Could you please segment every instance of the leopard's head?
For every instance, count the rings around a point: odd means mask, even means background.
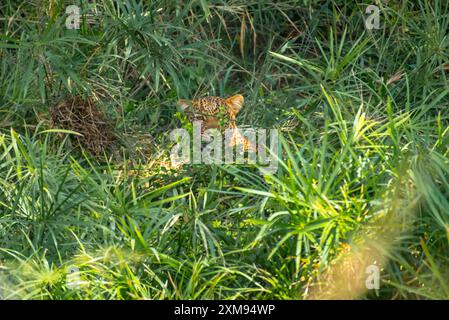
[[[211,96],[192,100],[181,99],[178,103],[182,110],[187,111],[189,107],[193,107],[197,111],[202,111],[205,113],[214,112],[219,110],[219,107],[224,106],[231,117],[232,116],[236,116],[243,106],[244,100],[243,96],[239,94],[223,99],[218,97]]]
[[[222,98],[214,96],[210,96],[192,100],[187,100],[181,99],[178,103],[181,108],[187,115],[191,122],[200,120],[204,122],[204,128],[218,128],[235,127],[236,116],[243,106],[244,99],[242,95],[238,94],[227,98]]]

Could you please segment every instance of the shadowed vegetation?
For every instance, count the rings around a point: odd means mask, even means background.
[[[346,0],[322,1],[135,1],[3,0],[0,7],[0,299],[312,299],[316,298],[385,299],[449,299],[449,134],[449,3],[445,1],[369,1],[364,4]],[[187,124],[176,101],[211,95],[225,97],[241,93],[246,101],[236,120],[239,127],[276,128],[280,134],[279,170],[261,175],[256,165],[187,165],[174,169],[170,164],[170,131]],[[66,6],[76,4],[81,8],[80,29],[71,30],[66,28]],[[380,7],[380,29],[365,28],[365,9],[371,3]],[[380,289],[365,290],[366,268],[371,265],[380,267]]]

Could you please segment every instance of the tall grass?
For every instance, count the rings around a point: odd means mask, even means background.
[[[349,1],[181,1],[117,1],[79,2],[83,12],[81,30],[66,30],[65,0],[9,1],[1,3],[0,71],[0,298],[34,299],[306,299],[321,298],[448,299],[449,192],[448,135],[448,4],[444,1],[401,1],[390,4],[377,3],[381,8],[381,29],[369,31],[364,25],[365,6]],[[174,170],[164,164],[170,150],[166,132],[181,125],[176,116],[176,101],[180,98],[241,93],[246,101],[237,121],[246,126],[277,128],[282,137],[278,172],[261,175],[255,166],[216,166],[194,165]],[[116,149],[96,158],[73,143],[73,136],[83,134],[52,127],[48,109],[70,96],[89,96],[108,117],[118,138]],[[365,290],[365,266],[373,264],[380,266],[382,284],[378,290]]]

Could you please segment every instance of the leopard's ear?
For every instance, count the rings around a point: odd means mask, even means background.
[[[243,106],[244,100],[243,96],[239,94],[237,94],[226,99],[226,104],[232,108],[235,114],[237,114]]]
[[[178,101],[178,105],[183,109],[181,110],[185,110],[190,107],[191,102],[189,100],[181,99]]]

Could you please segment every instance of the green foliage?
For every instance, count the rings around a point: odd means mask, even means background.
[[[114,1],[78,2],[82,10],[81,30],[66,30],[65,6],[71,4],[61,0],[5,1],[0,6],[0,158],[0,298],[41,299],[305,299],[316,283],[342,256],[347,247],[363,246],[363,235],[390,234],[381,249],[385,261],[380,289],[353,298],[413,299],[449,299],[448,266],[449,235],[448,86],[449,54],[447,33],[449,22],[447,1],[399,1],[389,4],[378,3],[381,9],[381,30],[366,30],[363,19],[366,6],[352,1]],[[184,114],[177,111],[177,99],[210,95],[226,96],[238,93],[245,97],[245,104],[238,116],[238,124],[279,129],[282,149],[276,173],[261,175],[255,166],[217,166],[195,165],[174,169],[164,167],[170,150],[168,131],[181,126],[192,129]],[[84,134],[51,127],[48,110],[60,100],[72,95],[89,96],[112,120],[120,141],[115,153],[99,159],[72,147],[68,136]]]

